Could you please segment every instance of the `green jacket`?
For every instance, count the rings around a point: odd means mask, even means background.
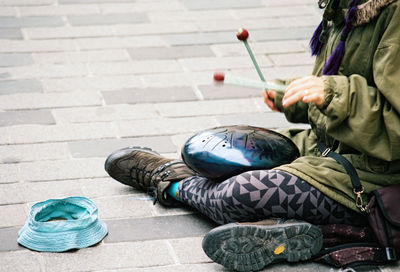
[[[291,138],[300,149],[301,157],[289,164],[278,167],[303,179],[330,197],[350,208],[359,211],[355,204],[355,197],[349,177],[343,167],[330,157],[322,157],[316,146],[316,138],[320,139],[329,147],[335,139],[340,143],[336,151],[346,157],[355,167],[367,194],[376,188],[400,182],[400,5],[399,1],[378,1],[387,3],[379,10],[362,10],[363,5],[359,6],[357,25],[346,40],[346,51],[337,76],[323,76],[325,87],[325,103],[321,109],[314,104],[307,104],[300,102],[285,109],[281,105],[282,94],[278,95],[275,101],[276,106],[283,111],[289,121],[309,123],[312,129],[307,130],[291,130],[282,132]],[[328,39],[315,63],[313,74],[319,76],[325,63],[340,40],[340,34],[343,27],[343,17],[335,20],[329,29]],[[337,14],[343,14],[343,10],[347,8],[349,1],[341,0]],[[369,0],[369,4],[378,0]],[[369,201],[366,196],[363,201]]]

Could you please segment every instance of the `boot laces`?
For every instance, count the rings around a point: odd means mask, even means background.
[[[130,173],[131,171],[131,176],[135,175],[136,179],[136,181],[146,189],[147,194],[148,194],[154,198],[153,204],[155,205],[159,200],[158,199],[158,195],[157,184],[162,181],[163,181],[171,174],[170,170],[163,172],[165,169],[175,164],[178,164],[183,162],[177,161],[171,161],[166,163],[159,166],[155,171],[151,171],[147,170],[147,166],[142,168],[140,167],[132,167]],[[157,179],[158,174],[160,180],[157,182],[152,182],[153,178]],[[148,185],[150,186],[146,186],[146,180],[148,177]],[[140,174],[142,174],[142,178],[140,180]]]

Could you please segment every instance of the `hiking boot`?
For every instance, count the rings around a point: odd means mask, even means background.
[[[148,148],[132,147],[120,149],[114,152],[107,157],[105,164],[105,169],[111,177],[124,184],[132,186],[137,189],[144,191],[154,196],[154,204],[158,201],[162,204],[168,206],[175,206],[179,203],[167,195],[165,191],[171,182],[180,181],[188,177],[196,175],[193,171],[186,166],[183,161],[169,159],[162,157],[156,152]]]
[[[257,271],[262,269],[269,264],[283,261],[294,262],[307,260],[320,251],[322,247],[323,240],[321,231],[318,227],[306,222],[293,220],[274,219],[256,222],[244,223],[232,223],[218,227],[207,233],[203,240],[202,245],[205,252],[213,261],[222,265],[231,270],[242,271]]]

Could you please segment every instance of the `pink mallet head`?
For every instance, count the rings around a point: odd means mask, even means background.
[[[225,74],[221,72],[215,72],[213,78],[214,76],[214,81],[216,82],[223,83],[223,82],[225,78]]]
[[[238,30],[236,34],[237,38],[242,41],[246,41],[248,39],[249,35],[248,31],[245,29],[242,28],[238,29]]]

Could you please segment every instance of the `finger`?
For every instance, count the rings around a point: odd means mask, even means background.
[[[282,103],[283,107],[287,107],[303,99],[304,95],[305,95],[304,92],[296,92],[288,97],[284,97],[282,101]]]
[[[287,89],[285,93],[284,98],[290,97],[292,95],[299,92],[304,92],[305,90],[309,90],[315,87],[315,84],[311,81],[307,81],[300,84],[298,84],[290,85]]]
[[[319,95],[321,94],[314,93],[303,97],[302,101],[306,103],[312,103],[312,102],[316,104],[317,106],[321,106],[323,102],[323,96]]]
[[[267,94],[270,99],[275,99],[276,93],[276,91],[271,89],[267,91]]]
[[[266,90],[264,90],[263,93],[264,98],[264,102],[271,110],[275,111],[279,111],[277,107],[276,109],[273,99],[270,98]]]

